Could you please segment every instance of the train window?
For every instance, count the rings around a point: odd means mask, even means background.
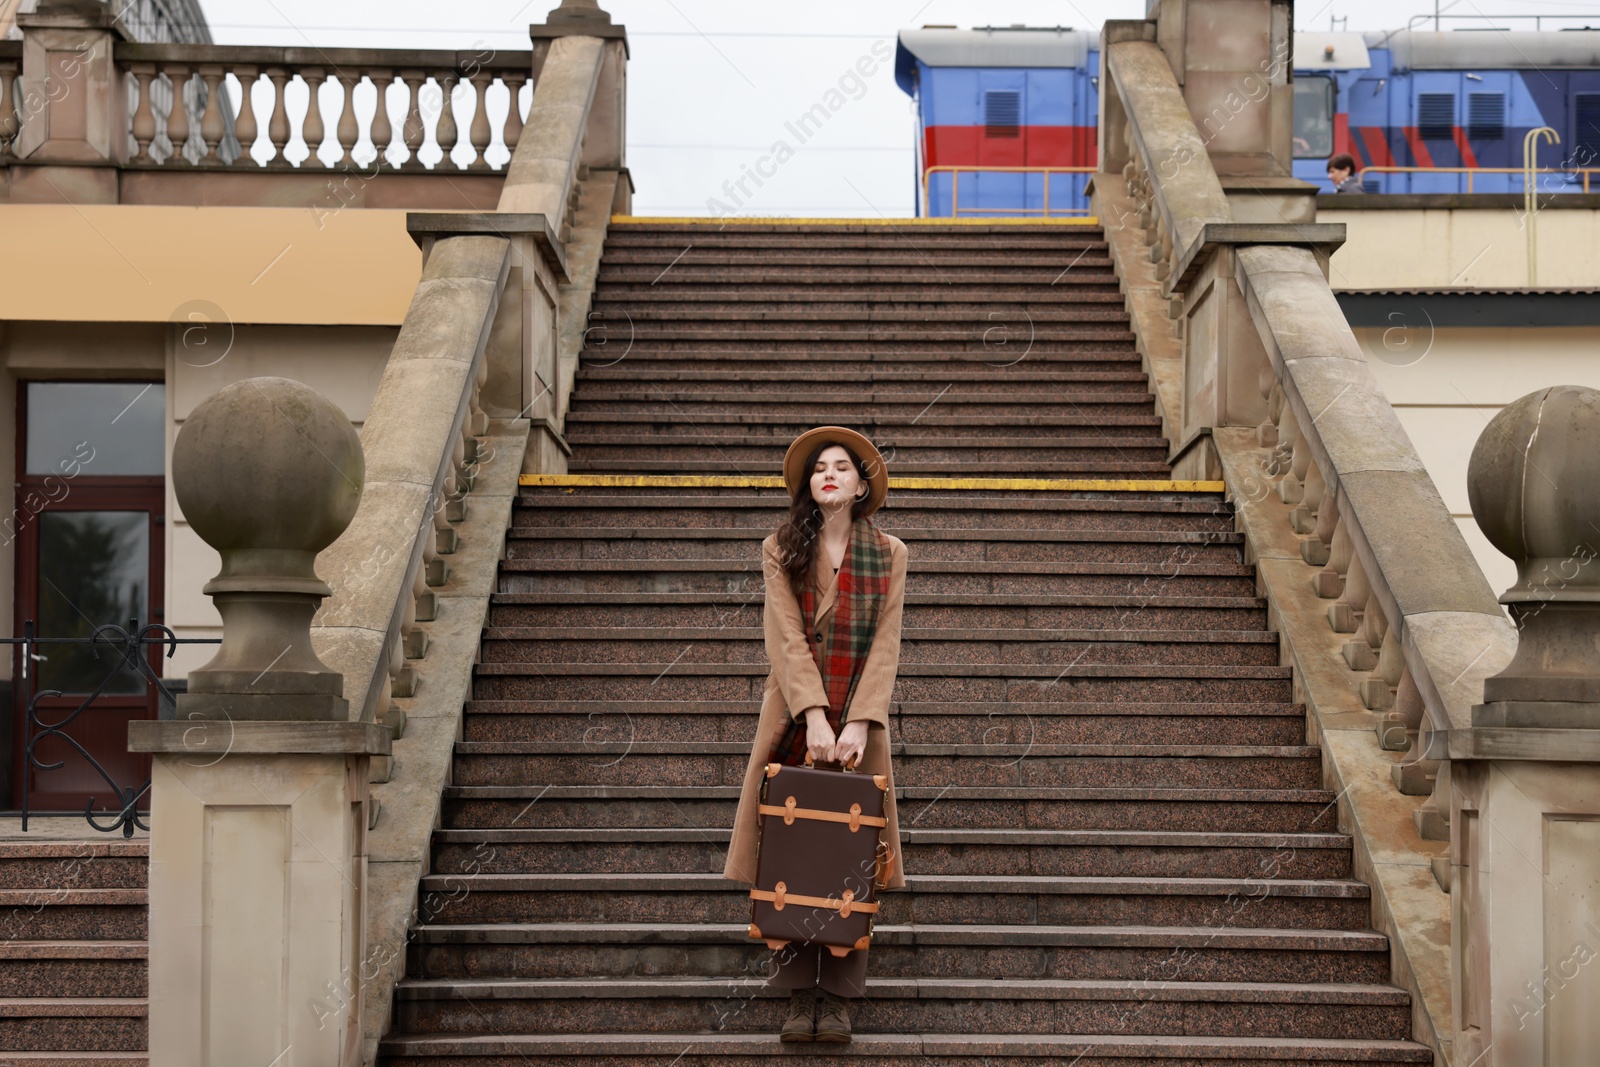
[[[1468,108],[1468,138],[1474,140],[1503,139],[1505,132],[1505,94],[1496,92],[1469,93]]]
[[[1020,110],[1020,92],[1015,90],[986,90],[984,94],[984,117],[985,133],[986,137],[1015,138],[1019,136]]]
[[[1417,125],[1420,137],[1425,140],[1453,140],[1455,123],[1455,95],[1450,93],[1419,93],[1417,108]]]
[[[1600,93],[1576,93],[1573,98],[1573,146],[1571,160],[1574,165],[1581,167],[1600,166]]]
[[[1333,119],[1335,103],[1335,89],[1333,79],[1327,76],[1301,75],[1294,78],[1293,119],[1293,154],[1295,158],[1310,158],[1325,159],[1333,154]]]

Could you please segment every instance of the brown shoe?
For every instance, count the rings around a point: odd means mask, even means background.
[[[793,990],[791,996],[789,1014],[780,1032],[780,1039],[784,1042],[810,1042],[814,1040],[815,1024],[816,995],[813,989]]]
[[[848,1006],[846,1000],[824,991],[819,999],[815,1029],[815,1040],[819,1042],[845,1043],[851,1041],[851,1026]]]

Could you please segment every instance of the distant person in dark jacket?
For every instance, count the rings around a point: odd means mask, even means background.
[[[1328,178],[1333,185],[1335,193],[1358,193],[1362,191],[1356,172],[1356,163],[1351,155],[1343,153],[1330,157],[1327,166]]]

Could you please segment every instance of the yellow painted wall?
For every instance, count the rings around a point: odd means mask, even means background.
[[[348,209],[331,213],[285,208],[0,204],[0,229],[6,253],[0,260],[0,320],[135,322],[188,321],[193,314],[221,315],[233,323],[397,325],[402,321],[421,272],[421,253],[405,231],[405,211]]]
[[[1342,223],[1347,227],[1347,242],[1332,255],[1329,282],[1335,290],[1402,288],[1516,288],[1528,285],[1527,240],[1520,209],[1473,209],[1421,210],[1325,210],[1318,212],[1317,222]],[[1600,283],[1600,209],[1550,209],[1537,213],[1537,285],[1542,288],[1593,288]]]

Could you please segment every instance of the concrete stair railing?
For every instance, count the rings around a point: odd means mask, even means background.
[[[1312,707],[1310,733],[1323,745],[1328,784],[1340,788],[1340,823],[1357,837],[1358,873],[1373,885],[1374,926],[1391,936],[1395,979],[1413,991],[1414,1033],[1447,1059],[1451,1042],[1449,953],[1449,853],[1427,843],[1449,840],[1449,769],[1444,732],[1467,726],[1484,681],[1508,662],[1517,641],[1507,620],[1346,322],[1326,279],[1326,257],[1343,238],[1342,229],[1279,213],[1282,223],[1238,222],[1209,152],[1215,150],[1195,122],[1196,101],[1181,85],[1156,22],[1108,22],[1103,39],[1102,169],[1093,187],[1173,450],[1175,471],[1199,469],[1226,479],[1264,591],[1283,633],[1286,661],[1296,667],[1296,693]],[[1427,798],[1419,807],[1398,806],[1371,784],[1382,776],[1404,795]],[[1375,729],[1379,749],[1404,753],[1397,762],[1354,739],[1361,728]]]

